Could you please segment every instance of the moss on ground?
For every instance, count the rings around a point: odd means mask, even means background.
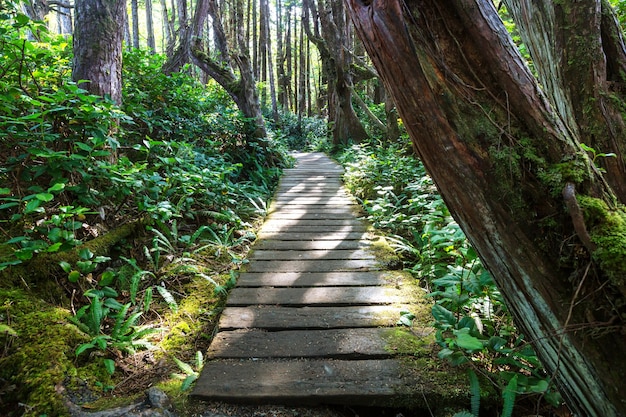
[[[15,387],[3,397],[4,404],[25,404],[20,411],[6,411],[8,415],[38,416],[45,415],[49,417],[67,415],[61,394],[63,381],[68,377],[74,376],[78,373],[74,361],[74,351],[79,344],[85,342],[85,336],[78,331],[75,326],[68,324],[69,311],[53,306],[22,290],[10,290],[0,289],[1,318],[3,323],[8,323],[17,332],[18,336],[0,335],[5,351],[0,360],[0,378]]]

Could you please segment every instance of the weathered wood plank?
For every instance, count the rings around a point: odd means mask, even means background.
[[[243,273],[237,278],[237,287],[304,287],[327,286],[368,286],[385,285],[395,282],[394,277],[388,273],[375,271],[359,272],[350,271],[352,272],[284,272],[280,273],[276,272],[254,273],[247,272]]]
[[[371,246],[371,242],[368,240],[363,240],[368,236],[363,234],[364,239],[344,240],[334,240],[330,239],[324,240],[301,240],[297,239],[298,235],[295,239],[275,240],[263,239],[255,241],[254,248],[257,250],[265,249],[270,250],[276,250],[280,249],[291,250],[303,250],[338,249],[356,249]],[[278,237],[280,235],[274,235]]]
[[[350,207],[354,209],[360,209],[359,205],[352,200],[336,197],[319,197],[307,196],[305,197],[299,197],[276,199],[270,207],[270,211],[275,211],[279,209],[295,209],[299,208],[303,210],[313,209],[322,207],[326,207],[330,209],[334,209],[344,207]]]
[[[331,306],[383,305],[406,302],[407,294],[396,288],[372,286],[373,287],[323,287],[301,288],[249,288],[237,287],[232,290],[226,302],[226,306],[269,305],[298,306]]]
[[[248,272],[317,272],[340,271],[360,271],[377,270],[382,268],[377,260],[373,259],[343,260],[321,260],[278,260],[274,261],[268,260],[257,260],[250,263],[247,269]]]
[[[227,330],[253,328],[272,330],[291,329],[325,329],[359,327],[380,327],[393,326],[398,320],[402,311],[411,311],[411,306],[406,304],[333,307],[320,306],[316,307],[303,307],[297,308],[273,306],[254,306],[236,307],[232,306],[225,309],[220,318],[219,325],[220,330]]]
[[[305,233],[326,232],[331,229],[334,232],[354,232],[363,233],[367,231],[367,228],[363,225],[340,226],[324,224],[318,225],[290,225],[278,226],[275,224],[268,224],[262,226],[261,232],[271,232],[294,233]]]
[[[365,227],[365,223],[362,221],[354,218],[352,219],[267,219],[263,225],[263,229],[267,228],[269,230],[276,228],[294,225],[305,226],[326,226],[345,227],[358,226]]]
[[[363,250],[341,250],[333,248],[328,250],[255,250],[249,257],[250,261],[257,260],[274,260],[278,261],[287,260],[352,260],[375,259],[375,257],[371,251]]]
[[[360,232],[335,232],[329,231],[325,233],[311,233],[299,232],[295,233],[279,232],[267,232],[261,231],[257,239],[304,241],[312,241],[319,240],[317,241],[329,240],[333,241],[342,240],[363,240],[368,238],[368,234]]]
[[[306,207],[300,207],[296,205],[285,206],[270,210],[270,218],[274,218],[284,214],[296,214],[300,215],[307,214],[347,214],[353,218],[354,218],[354,214],[358,207],[354,205],[347,204],[342,206],[339,205],[331,207],[320,205],[314,205]]]
[[[331,212],[316,212],[312,213],[304,212],[287,212],[280,210],[282,211],[277,211],[270,214],[271,218],[294,219],[308,219],[306,220],[315,219],[351,219],[355,217],[355,213],[348,210],[344,212],[335,213]]]
[[[205,367],[201,378],[197,381],[192,396],[218,400],[257,402],[273,402],[305,404],[330,403],[369,405],[380,405],[381,401],[395,402],[402,394],[407,395],[407,387],[420,385],[420,390],[425,389],[419,381],[408,373],[400,360],[393,359],[381,360],[364,360],[348,361],[319,359],[315,360],[224,360],[212,360]]]
[[[311,204],[334,205],[352,205],[356,207],[355,201],[345,197],[329,196],[304,196],[288,195],[280,194],[276,196],[275,203],[277,205],[289,203],[290,204]]]
[[[355,328],[351,329],[295,330],[269,332],[261,330],[242,330],[226,331],[218,333],[212,342],[208,354],[208,358],[296,358],[300,357],[317,358],[350,359],[379,359],[391,357],[393,353],[390,349],[386,340],[390,334],[390,329],[378,328]]]

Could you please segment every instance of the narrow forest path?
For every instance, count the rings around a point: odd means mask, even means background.
[[[364,221],[357,218],[358,207],[341,186],[342,168],[321,153],[296,154],[297,167],[285,171],[269,215],[252,250],[247,268],[230,294],[219,322],[219,330],[208,351],[208,359],[192,394],[203,399],[252,403],[307,404],[315,403],[397,406],[418,402],[431,407],[441,402],[440,384],[433,380],[433,373],[443,372],[432,359],[432,336],[426,327],[415,326],[410,329],[395,325],[404,310],[427,316],[430,307],[411,278],[398,271],[388,271],[377,255],[376,244]],[[445,377],[444,390],[459,392]]]

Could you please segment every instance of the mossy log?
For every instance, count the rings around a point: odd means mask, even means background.
[[[0,280],[1,286],[11,286],[20,283],[30,286],[32,284],[40,284],[46,281],[52,281],[51,278],[57,278],[65,275],[59,264],[64,261],[74,266],[79,259],[79,252],[87,247],[95,256],[107,256],[110,252],[112,247],[124,239],[136,233],[139,227],[144,224],[144,219],[139,219],[132,222],[127,223],[72,249],[68,251],[53,253],[41,253],[27,263],[9,268],[3,271]]]

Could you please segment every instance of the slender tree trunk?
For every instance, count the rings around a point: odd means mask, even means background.
[[[139,29],[139,17],[138,4],[138,0],[131,0],[131,4],[132,26],[132,44],[133,48],[140,48],[139,36],[140,38]]]
[[[87,89],[90,93],[102,96],[110,96],[113,101],[120,104],[122,97],[122,50],[125,16],[125,0],[77,0],[73,50],[74,54],[72,77],[74,81],[90,80],[86,82],[81,82],[80,87]]]
[[[308,75],[309,77],[307,63],[308,53],[305,47],[306,40],[305,39],[304,32],[301,28],[299,41],[298,54],[299,62],[294,62],[298,64],[296,68],[299,68],[298,75],[298,83],[299,85],[296,91],[298,99],[298,114],[300,122],[306,112],[307,94],[311,95],[310,92],[307,88],[306,82]]]
[[[254,76],[257,80],[260,79],[261,72],[261,68],[259,55],[258,38],[257,0],[250,0],[252,9],[252,43],[253,47],[252,52],[253,72]]]
[[[146,14],[146,19],[147,41],[147,45],[151,53],[155,53],[156,49],[154,29],[153,20],[153,13],[152,0],[145,0]]]
[[[270,96],[272,112],[272,116],[275,122],[279,122],[279,116],[278,112],[277,99],[276,86],[274,74],[272,51],[271,33],[270,26],[270,19],[269,2],[268,0],[264,0],[265,12],[264,14],[265,18],[265,37],[267,49],[267,67],[270,92]]]
[[[165,46],[162,50],[167,51],[169,48],[173,41],[173,25],[171,25],[170,17],[168,11],[167,4],[166,0],[161,0],[162,21],[164,38]]]
[[[72,15],[71,8],[67,7],[63,5],[56,5],[57,10],[56,14],[59,34],[64,35],[71,35],[73,32]]]
[[[126,7],[125,6],[124,12],[125,16],[124,31],[124,41],[127,51],[132,51],[132,45],[130,27],[130,19],[128,15],[128,11]]]
[[[478,0],[347,0],[356,28],[383,81],[394,98],[415,147],[449,207],[495,279],[519,327],[533,343],[547,370],[553,374],[561,392],[577,415],[589,417],[625,416],[626,410],[622,389],[626,363],[618,352],[626,352],[626,339],[623,334],[626,263],[626,215],[602,176],[580,147],[575,131],[558,118],[509,37],[491,2]],[[558,2],[564,9],[574,10],[579,2],[566,0]],[[540,42],[553,42],[547,35]]]

